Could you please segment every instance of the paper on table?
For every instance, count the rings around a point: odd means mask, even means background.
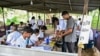
[[[39,50],[44,51],[44,47],[30,47],[34,50]]]

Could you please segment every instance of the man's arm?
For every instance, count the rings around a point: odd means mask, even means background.
[[[64,31],[66,32],[62,34],[62,36],[66,36],[72,33],[74,28],[75,23],[73,19],[68,20],[70,21],[66,21],[68,22],[66,31]]]
[[[66,31],[65,32],[65,33],[61,35],[64,36],[71,34],[73,30],[74,29],[70,28]]]

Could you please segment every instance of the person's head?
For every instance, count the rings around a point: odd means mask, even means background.
[[[55,15],[52,16],[55,17]]]
[[[23,36],[24,38],[28,38],[32,35],[33,31],[30,27],[24,27],[23,32]]]
[[[42,32],[46,32],[44,31],[48,29],[47,28],[46,26],[42,26],[41,29]]]
[[[21,22],[19,23],[22,25],[25,23]]]
[[[17,31],[17,27],[18,29],[17,25],[13,25],[11,30],[13,31]]]
[[[77,19],[80,21],[81,21],[81,18]]]
[[[16,23],[13,22],[11,22],[10,26],[12,26]]]
[[[35,19],[34,15],[31,19]]]
[[[46,32],[44,31],[46,30],[44,26],[43,26],[40,28],[42,32]]]
[[[62,13],[62,17],[66,20],[68,20],[70,16],[68,11],[63,11]]]
[[[41,16],[38,16],[39,19],[41,19]]]
[[[59,25],[59,20],[60,19],[56,18],[55,23],[55,25]]]
[[[35,33],[38,37],[39,33],[39,29],[35,29],[33,32],[34,32],[34,35]]]

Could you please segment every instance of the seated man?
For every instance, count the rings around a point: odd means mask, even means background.
[[[25,48],[27,47],[27,40],[32,34],[33,30],[31,28],[25,27],[27,28],[24,28],[22,35],[16,40],[15,45],[16,47],[20,47]]]
[[[40,30],[39,34],[40,38],[44,38],[45,37],[45,33],[46,29],[45,26],[42,26],[40,29]]]
[[[8,34],[6,42],[7,45],[12,45],[13,46],[15,41],[17,40],[17,37],[18,39],[21,35],[21,33],[17,31],[17,26],[12,26],[12,30],[11,28],[12,32],[9,34]]]
[[[18,30],[22,30],[25,26],[26,25],[22,22],[21,21],[18,27]]]
[[[33,34],[31,36],[29,40],[29,44],[30,46],[34,46],[35,44],[39,39],[39,29],[35,29]]]

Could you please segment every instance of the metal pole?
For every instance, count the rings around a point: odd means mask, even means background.
[[[96,29],[97,31],[99,26],[100,14],[100,6],[99,8],[99,12],[98,16],[97,25]]]
[[[5,33],[6,35],[6,27],[5,20],[4,11],[4,7],[2,7],[2,13],[4,25]]]

